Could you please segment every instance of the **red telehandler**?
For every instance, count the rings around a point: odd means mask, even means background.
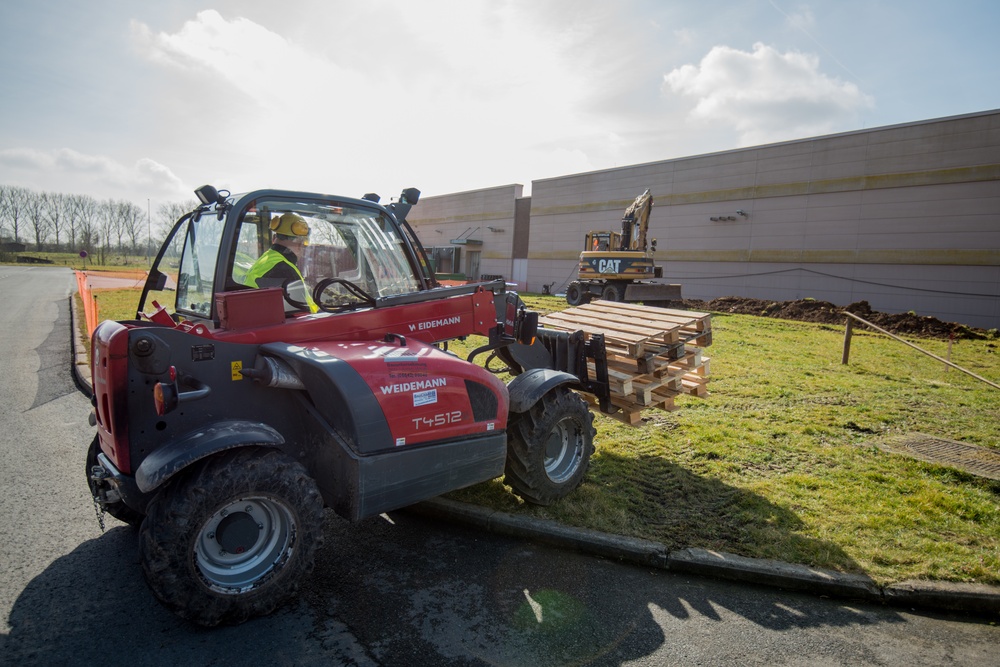
[[[374,194],[360,198],[266,189],[235,195],[207,186],[196,191],[201,205],[177,221],[158,254],[144,287],[134,320],[101,322],[92,336],[93,423],[98,428],[87,458],[87,477],[98,510],[139,527],[141,567],[152,591],[172,612],[204,626],[235,622],[271,612],[294,593],[301,578],[313,569],[326,506],[348,520],[357,521],[500,476],[527,502],[552,504],[580,485],[593,450],[593,415],[575,389],[588,392],[610,411],[604,339],[538,329],[536,316],[500,281],[454,287],[437,287],[425,253],[405,217],[421,193],[412,187],[385,207]],[[289,219],[309,242],[292,259],[301,277],[267,287],[257,280],[254,265]],[[448,351],[446,342],[476,334],[486,341],[464,359]],[[484,354],[501,359],[514,378],[507,385],[473,359]]]

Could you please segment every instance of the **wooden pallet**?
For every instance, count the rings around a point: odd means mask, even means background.
[[[638,317],[644,323],[664,324],[666,327],[679,326],[696,331],[707,331],[711,329],[711,315],[707,313],[654,307],[630,303],[600,301],[596,301],[568,310],[579,311],[596,311],[624,316]]]
[[[658,308],[617,302],[596,301],[539,318],[540,324],[546,328],[568,331],[583,331],[586,337],[599,333],[604,335],[608,358],[608,371],[611,394],[610,402],[618,411],[610,415],[628,424],[635,425],[641,422],[641,411],[647,409],[676,410],[674,398],[681,394],[705,398],[708,394],[709,358],[703,355],[703,348],[711,344],[711,314]],[[598,405],[594,396],[583,394],[592,405]],[[591,374],[596,371],[591,363]]]
[[[644,317],[640,309],[653,310],[645,306],[603,301],[596,301],[585,305],[546,315],[539,319],[539,324],[549,329],[560,329],[564,331],[582,331],[588,336],[598,333],[603,334],[606,346],[610,349],[628,356],[642,356],[648,347],[662,347],[681,343],[681,329],[686,326],[696,326],[695,318],[672,317],[667,320],[660,318]]]

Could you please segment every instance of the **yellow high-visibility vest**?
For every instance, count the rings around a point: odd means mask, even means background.
[[[283,262],[291,267],[300,280],[306,285],[305,280],[295,264],[291,262],[283,255],[278,251],[273,249],[269,249],[263,253],[249,270],[244,279],[244,284],[251,287],[258,288],[257,280],[265,275],[275,266]],[[306,288],[306,301],[311,313],[317,313],[319,309]]]

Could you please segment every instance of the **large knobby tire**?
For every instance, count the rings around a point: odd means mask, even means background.
[[[146,581],[159,601],[178,615],[203,626],[239,623],[256,616],[267,615],[294,595],[302,578],[312,571],[316,552],[322,542],[323,502],[316,486],[303,466],[276,450],[250,448],[228,452],[201,463],[179,479],[173,480],[150,504],[140,534],[140,556]]]
[[[549,505],[563,498],[579,486],[583,479],[594,449],[593,439],[596,432],[593,426],[593,416],[584,400],[566,387],[557,387],[546,394],[528,412],[511,415],[508,431],[508,445],[504,479],[522,499],[535,504]]]
[[[606,301],[617,302],[624,300],[624,290],[613,284],[608,284],[602,289],[601,299]]]
[[[108,503],[103,506],[104,510],[113,517],[137,529],[144,518],[143,514],[127,506],[124,502],[119,502]],[[97,483],[91,478],[92,470],[98,464],[97,457],[100,450],[99,437],[95,436],[88,450],[86,461],[86,476],[92,496],[96,498],[98,493]]]
[[[584,291],[579,283],[573,282],[567,287],[566,296],[567,303],[571,306],[577,306],[584,302]]]

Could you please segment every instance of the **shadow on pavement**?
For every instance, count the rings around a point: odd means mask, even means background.
[[[436,521],[410,513],[397,513],[351,525],[328,513],[324,546],[298,600],[272,616],[233,627],[202,629],[175,617],[157,603],[143,581],[137,558],[137,534],[121,524],[56,560],[25,587],[11,609],[9,634],[0,636],[0,652],[11,665],[102,663],[111,655],[124,664],[411,665],[559,665],[616,664],[639,659],[678,644],[672,624],[681,623],[683,631],[705,632],[689,625],[689,620],[733,633],[739,617],[764,630],[783,631],[799,628],[860,628],[866,625],[903,622],[892,610],[861,611],[829,600],[633,567]]]
[[[566,665],[619,664],[649,656],[674,639],[665,634],[662,617],[705,620],[722,627],[734,617],[743,617],[766,631],[783,631],[796,628],[860,627],[871,624],[903,622],[895,612],[880,608],[876,615],[811,596],[731,584],[633,567],[514,539],[486,535],[408,512],[352,527],[336,522],[327,523],[327,543],[306,598],[318,618],[336,619],[351,628],[361,645],[378,648],[373,653],[382,664],[463,664],[518,665]]]
[[[205,629],[189,624],[161,607],[145,584],[137,558],[138,536],[134,530],[119,524],[100,537],[83,543],[71,552],[59,558],[25,587],[13,605],[6,634],[0,634],[0,662],[13,665],[108,664],[154,665],[277,665],[338,664],[326,661],[339,647],[326,647],[313,639],[314,629],[303,604],[293,604],[267,618],[257,619],[236,627]],[[340,645],[350,647],[349,641],[341,640]]]

